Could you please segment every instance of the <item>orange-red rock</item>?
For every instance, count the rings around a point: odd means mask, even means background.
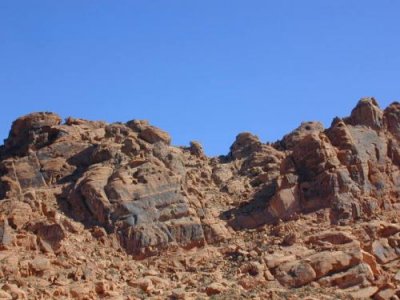
[[[12,124],[9,136],[0,150],[0,296],[4,298],[55,299],[64,298],[89,299],[107,298],[120,299],[153,298],[203,299],[209,296],[234,299],[286,297],[294,300],[299,290],[306,299],[336,299],[347,296],[382,299],[399,297],[400,235],[400,104],[395,102],[382,111],[374,97],[360,100],[349,117],[335,118],[327,130],[318,122],[304,122],[296,129],[275,143],[264,143],[252,133],[238,134],[227,155],[209,158],[197,141],[186,147],[172,146],[169,134],[145,121],[136,120],[125,123],[108,123],[68,118],[64,124],[58,115],[51,113],[34,113],[19,118]]]

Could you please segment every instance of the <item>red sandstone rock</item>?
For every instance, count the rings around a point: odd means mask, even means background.
[[[192,142],[190,147],[174,147],[168,134],[144,121],[111,124],[68,118],[63,125],[59,116],[51,113],[35,113],[17,119],[13,124],[8,138],[0,151],[0,279],[1,297],[96,299],[100,298],[135,299],[131,294],[143,298],[164,299],[168,297],[193,299],[211,296],[234,299],[250,298],[255,294],[267,299],[279,295],[295,299],[295,287],[304,287],[305,298],[336,299],[344,295],[362,298],[386,299],[399,296],[400,240],[400,108],[397,102],[382,111],[374,98],[361,99],[348,118],[336,118],[327,130],[319,122],[306,122],[275,144],[265,144],[250,133],[239,133],[227,156],[208,158],[199,143]]]

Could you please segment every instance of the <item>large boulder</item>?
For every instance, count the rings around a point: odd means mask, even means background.
[[[46,112],[41,112],[37,113],[33,113],[19,118],[13,122],[9,135],[5,142],[5,149],[9,154],[25,155],[29,149],[35,150],[47,145],[53,141],[57,136],[59,132],[55,129],[53,127],[61,124],[61,119],[57,114]]]
[[[235,159],[239,159],[247,156],[257,151],[261,148],[261,143],[258,137],[248,132],[244,132],[237,135],[234,143],[231,145],[230,150],[230,156]]]
[[[153,144],[158,142],[162,142],[169,145],[171,143],[171,139],[170,135],[166,132],[160,129],[149,124],[150,123],[146,120],[132,120],[127,123],[127,126],[139,133],[139,137],[149,143]]]

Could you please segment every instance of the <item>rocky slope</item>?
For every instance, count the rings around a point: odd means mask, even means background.
[[[265,144],[250,133],[239,133],[228,155],[210,158],[205,155],[200,144],[193,141],[189,147],[174,147],[168,134],[144,121],[111,124],[69,118],[63,123],[58,115],[51,113],[34,113],[17,119],[12,125],[9,136],[0,150],[0,299],[207,299],[375,299],[400,299],[400,103],[394,103],[382,111],[374,98],[361,99],[348,118],[335,118],[330,128],[326,129],[319,122],[307,122],[274,144]]]

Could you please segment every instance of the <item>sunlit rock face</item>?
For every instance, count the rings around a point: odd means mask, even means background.
[[[305,122],[275,143],[264,143],[256,136],[247,132],[238,134],[227,155],[207,157],[200,143],[192,141],[188,147],[172,146],[170,134],[143,120],[133,120],[126,123],[109,123],[70,118],[64,121],[54,113],[42,112],[26,115],[13,122],[9,136],[0,148],[0,260],[7,262],[0,266],[0,274],[11,282],[16,278],[35,278],[34,286],[56,281],[55,287],[69,286],[64,289],[49,287],[50,297],[86,295],[86,299],[142,292],[149,296],[161,296],[160,291],[169,291],[168,297],[190,297],[173,282],[193,288],[199,298],[228,293],[243,295],[255,289],[280,287],[286,291],[304,286],[340,289],[357,298],[382,297],[398,293],[394,271],[398,269],[400,256],[399,239],[400,176],[400,104],[396,102],[382,111],[374,97],[359,100],[349,117],[335,118],[328,129],[318,122]],[[0,284],[4,297],[27,297],[26,287]],[[137,260],[145,260],[154,267],[150,272],[139,266]],[[86,280],[92,288],[71,284]],[[41,289],[37,288],[36,296],[45,297]],[[202,267],[202,274],[195,272],[197,265]],[[107,267],[114,270],[106,274]],[[206,287],[198,282],[208,282]],[[15,253],[13,258],[6,253]]]

